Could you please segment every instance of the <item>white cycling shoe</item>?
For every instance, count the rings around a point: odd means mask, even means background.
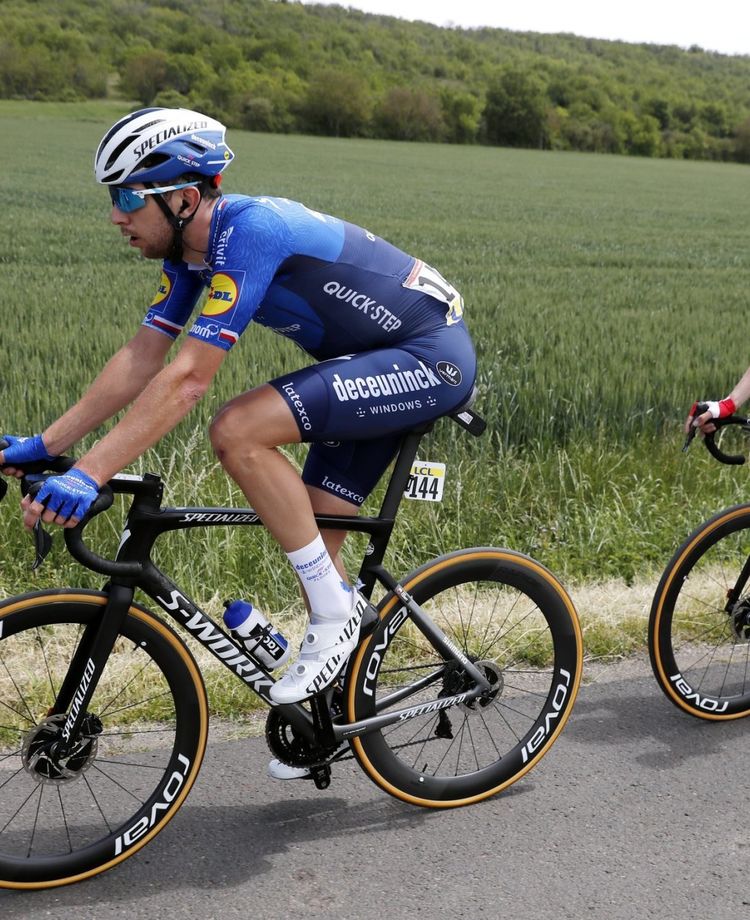
[[[336,679],[358,642],[363,613],[369,607],[366,599],[355,590],[353,596],[351,615],[346,622],[325,622],[309,626],[302,643],[298,659],[290,665],[284,676],[271,687],[269,694],[274,703],[283,704],[298,702],[323,691]]]
[[[310,769],[302,767],[295,767],[284,763],[278,759],[272,759],[269,763],[267,769],[268,776],[274,779],[285,781],[289,780],[304,779],[312,779]]]

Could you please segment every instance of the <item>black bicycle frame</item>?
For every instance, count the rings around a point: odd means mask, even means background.
[[[192,637],[270,706],[276,706],[268,694],[275,679],[151,561],[151,552],[158,537],[167,532],[198,527],[225,526],[263,526],[258,514],[252,508],[172,507],[162,508],[163,484],[160,478],[147,473],[144,477],[119,475],[108,484],[112,492],[134,495],[115,560],[108,560],[93,553],[82,541],[82,526],[64,531],[67,547],[73,557],[92,570],[109,577],[108,598],[102,617],[86,629],[50,714],[68,713],[61,740],[63,754],[73,746],[97,684],[138,587],[189,632]],[[369,599],[377,581],[397,595],[415,624],[448,661],[459,661],[475,682],[474,690],[438,700],[441,709],[476,698],[490,688],[486,677],[431,620],[382,565],[420,441],[432,427],[431,423],[408,433],[402,441],[378,517],[315,515],[320,528],[368,533],[371,537],[359,573],[360,590]],[[418,710],[402,709],[353,723],[337,724],[328,721],[323,727],[335,743],[418,714]],[[315,720],[321,708],[313,706],[313,715],[299,703],[278,707],[295,729],[312,741],[322,728]],[[440,679],[444,669],[439,667],[415,686],[424,687]],[[392,694],[378,708],[398,702],[399,694]],[[111,495],[96,512],[111,504]]]

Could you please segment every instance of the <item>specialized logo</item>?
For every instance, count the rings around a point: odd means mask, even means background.
[[[152,307],[157,306],[165,302],[168,298],[172,289],[172,281],[166,272],[162,270],[158,289],[156,294],[150,305]]]
[[[469,694],[463,693],[451,697],[441,698],[419,706],[404,710],[399,715],[399,721],[405,721],[414,717],[429,714],[463,703]]]
[[[350,288],[335,281],[329,281],[322,287],[325,293],[351,305],[387,331],[394,331],[402,325],[402,321],[391,312],[387,307],[365,294]]]
[[[76,720],[92,679],[95,672],[95,665],[91,658],[89,658],[84,669],[84,673],[80,684],[74,696],[71,708],[61,733],[63,738],[68,741],[70,740],[72,728]]]
[[[133,148],[133,152],[138,159],[146,152],[172,138],[207,128],[209,123],[205,120],[193,120],[177,126],[163,129]]]
[[[456,365],[446,361],[440,361],[436,363],[436,369],[441,379],[449,385],[454,387],[460,385],[462,381],[462,375],[461,371]]]
[[[253,524],[258,522],[259,518],[258,514],[254,512],[188,512],[180,518],[180,523],[224,523]]]
[[[206,305],[202,312],[202,316],[223,316],[233,309],[238,299],[239,293],[238,284],[233,276],[225,272],[217,272],[213,275]]]
[[[364,377],[344,378],[334,373],[332,384],[337,397],[341,401],[376,398],[420,391],[442,386],[441,378],[421,360],[417,369],[403,371],[394,363],[392,372]]]

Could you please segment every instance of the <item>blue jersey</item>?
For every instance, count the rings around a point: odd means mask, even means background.
[[[359,506],[374,486],[393,455],[404,431],[460,407],[472,391],[477,366],[473,346],[462,319],[463,302],[459,293],[434,269],[362,228],[287,199],[230,195],[220,199],[214,210],[204,267],[164,262],[160,287],[143,323],[175,339],[187,324],[202,293],[209,291],[201,313],[190,326],[187,335],[229,351],[252,320],[296,342],[318,362],[269,382],[285,401],[298,426],[301,440],[312,443],[302,475],[305,482]]]
[[[184,329],[205,287],[209,291],[204,308],[187,334],[228,351],[253,320],[292,340],[318,360],[392,345],[428,332],[437,325],[450,325],[461,321],[462,298],[438,272],[365,229],[286,199],[229,195],[219,200],[212,216],[209,247],[204,267],[164,262],[160,288],[146,315],[145,324],[174,338]]]

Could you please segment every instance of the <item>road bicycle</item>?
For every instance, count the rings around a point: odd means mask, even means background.
[[[721,511],[695,529],[676,551],[661,577],[653,599],[648,628],[648,641],[651,664],[658,684],[669,700],[685,712],[705,720],[729,720],[750,715],[750,504],[741,504]],[[750,419],[734,415],[713,421],[717,430],[704,438],[707,449],[720,462],[733,465],[745,463],[745,456],[726,442],[738,436],[745,440],[750,432]],[[685,443],[686,449],[691,439],[692,431]]]
[[[357,582],[368,600],[377,586],[382,595],[341,679],[332,688],[302,703],[278,706],[268,696],[275,679],[230,632],[204,612],[150,559],[154,543],[166,532],[204,527],[263,526],[251,508],[161,507],[164,483],[155,475],[115,475],[77,528],[63,530],[66,548],[78,562],[108,579],[101,591],[66,588],[24,594],[0,602],[0,887],[39,889],[80,881],[117,865],[151,841],[180,808],[196,778],[207,743],[209,708],[201,672],[186,644],[165,620],[133,599],[138,588],[270,708],[264,733],[271,752],[286,764],[307,767],[318,789],[329,786],[332,764],[349,755],[380,788],[406,803],[435,808],[469,805],[500,792],[536,765],[558,736],[576,699],[582,668],[582,639],[575,608],[564,588],[544,566],[513,550],[484,547],[462,549],[434,558],[397,580],[382,564],[404,491],[415,491],[412,471],[419,444],[431,423],[404,435],[378,516],[318,516],[318,525],[370,535]],[[115,559],[104,558],[83,542],[83,532],[92,517],[108,509],[115,493],[132,497]],[[451,417],[476,435],[485,423],[466,407]],[[49,534],[37,528],[38,564],[46,553]],[[45,475],[70,467],[71,459],[46,464]],[[34,476],[26,473],[21,490],[35,489]]]

